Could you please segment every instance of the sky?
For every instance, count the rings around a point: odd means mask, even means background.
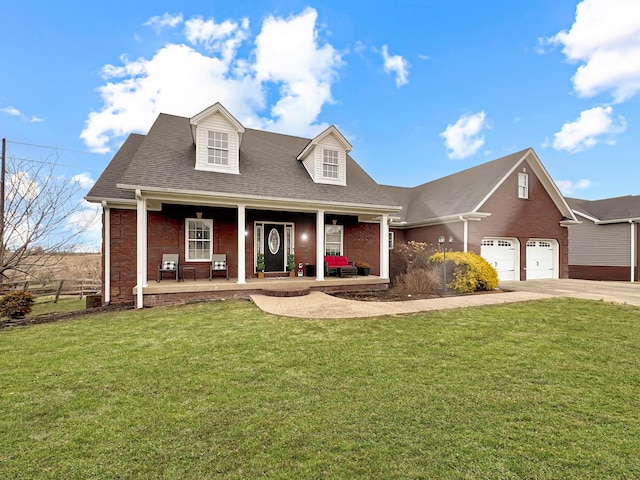
[[[335,125],[354,147],[350,154],[379,184],[415,186],[532,146],[564,195],[592,200],[640,193],[640,2],[632,0],[538,0],[533,2],[460,0],[399,0],[392,2],[267,0],[226,2],[193,0],[189,2],[111,0],[107,2],[33,0],[29,2],[0,2],[0,59],[0,136],[7,139],[7,154],[30,161],[57,161],[56,173],[78,183],[85,195],[130,132],[146,133],[160,112],[190,117],[219,101],[246,127],[311,138],[330,125]],[[91,242],[99,245],[99,229],[96,225]]]

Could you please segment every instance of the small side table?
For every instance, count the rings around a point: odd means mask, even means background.
[[[185,275],[185,273],[189,271],[192,272],[194,282],[195,280],[196,282],[196,267],[194,266],[181,266],[182,272],[182,277],[181,275],[182,281],[184,281]]]

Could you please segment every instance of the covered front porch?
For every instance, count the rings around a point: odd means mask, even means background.
[[[164,279],[159,282],[149,282],[142,290],[145,306],[173,305],[212,300],[239,298],[248,298],[253,294],[263,294],[281,297],[303,295],[311,291],[333,292],[346,291],[362,291],[383,290],[388,288],[389,279],[373,275],[342,278],[338,277],[326,277],[320,282],[314,277],[287,277],[247,278],[245,283],[238,283],[236,278],[231,278],[227,280],[223,278],[210,280],[204,279],[193,280],[188,278],[178,281],[174,279]],[[134,286],[133,295],[138,297],[138,289]]]

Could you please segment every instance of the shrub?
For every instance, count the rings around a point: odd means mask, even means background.
[[[15,318],[24,316],[31,312],[32,306],[34,302],[34,297],[30,292],[18,291],[5,294],[0,301],[0,315],[4,317]]]
[[[400,274],[396,279],[394,290],[400,296],[440,293],[442,286],[440,275],[432,269],[434,268],[426,268],[414,269],[404,274]]]
[[[390,277],[395,283],[399,280],[398,277],[415,269],[424,269],[428,267],[429,251],[434,249],[431,245],[425,243],[410,241],[412,242],[403,243],[396,245],[394,249],[390,252]]]
[[[493,267],[482,257],[472,252],[449,252],[446,256],[447,263],[453,264],[452,274],[446,278],[448,278],[447,286],[459,293],[471,293],[475,291],[489,291],[495,289],[498,284],[498,278],[497,273]],[[443,256],[442,252],[438,252],[429,257],[429,263],[441,265],[443,261]]]

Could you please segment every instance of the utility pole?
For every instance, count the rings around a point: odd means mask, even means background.
[[[4,137],[2,140],[1,167],[0,176],[0,262],[4,263],[4,259],[5,249],[4,245],[5,207],[5,188],[6,166],[6,140]]]

